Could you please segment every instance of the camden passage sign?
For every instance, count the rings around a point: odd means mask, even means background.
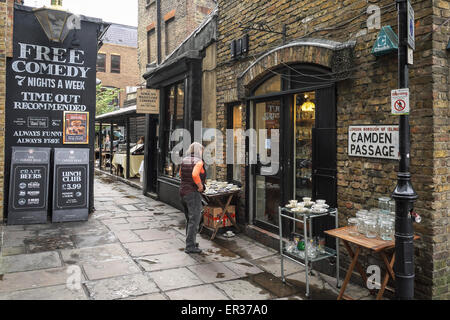
[[[373,158],[389,159],[398,160],[399,158],[399,127],[396,125],[362,125],[360,126],[350,126],[348,134],[348,152],[349,156]]]

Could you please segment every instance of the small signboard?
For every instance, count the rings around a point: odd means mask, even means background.
[[[410,111],[410,101],[409,97],[410,97],[409,89],[407,88],[405,89],[400,89],[392,90],[391,93],[391,113],[394,115],[408,115]]]
[[[51,148],[23,147],[13,147],[12,150],[10,183],[8,209],[8,225],[23,224],[47,223],[48,201],[48,190],[50,155]]]
[[[65,111],[64,114],[63,144],[89,144],[89,137],[88,133],[89,127],[89,112],[69,112]]]
[[[372,50],[372,54],[376,56],[380,56],[394,52],[398,50],[398,37],[392,29],[391,26],[383,26],[379,34]]]
[[[408,44],[414,51],[415,49],[415,13],[410,1],[408,1],[408,10],[407,8],[408,16]]]
[[[55,148],[54,164],[53,209],[52,218],[52,222],[84,221],[88,219],[89,209],[88,203],[89,199],[89,149],[81,149]]]
[[[348,156],[372,158],[399,160],[399,125],[358,125],[356,126],[350,126],[348,134]]]
[[[160,91],[155,89],[137,88],[136,109],[136,113],[155,114],[159,114]]]

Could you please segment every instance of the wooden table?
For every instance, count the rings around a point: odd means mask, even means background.
[[[362,248],[368,249],[374,253],[379,253],[385,265],[387,271],[384,277],[377,295],[376,300],[381,300],[390,277],[395,281],[395,275],[393,269],[395,258],[395,252],[389,254],[387,251],[395,247],[395,240],[387,241],[376,238],[370,239],[362,235],[354,236],[349,233],[352,227],[349,226],[341,228],[325,231],[326,234],[342,240],[352,260],[343,283],[339,294],[337,300],[341,300],[343,298],[347,300],[354,300],[349,296],[344,294],[347,285],[350,280],[354,268],[356,267],[366,285],[367,281],[367,275],[358,260],[359,255]],[[350,243],[356,246],[355,252],[351,249]],[[419,238],[418,236],[414,236],[415,240]],[[368,290],[373,294],[373,290]]]
[[[231,191],[227,192],[205,195],[207,194],[202,194],[209,204],[215,205],[219,206],[222,210],[221,217],[220,215],[219,221],[223,219],[225,214],[239,233],[239,227],[238,227],[235,219],[228,213],[228,209],[231,202],[234,196],[240,192],[240,190]],[[217,224],[212,235],[211,240],[213,240],[218,232],[219,228],[221,228],[220,224]]]

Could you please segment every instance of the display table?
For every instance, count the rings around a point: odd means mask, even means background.
[[[368,249],[373,253],[379,253],[385,265],[387,271],[377,295],[376,299],[380,300],[383,295],[390,277],[395,281],[395,275],[393,269],[392,270],[395,260],[395,252],[388,253],[389,250],[395,247],[395,240],[387,241],[377,238],[370,239],[361,234],[357,236],[350,235],[350,226],[340,228],[326,231],[325,233],[338,239],[342,240],[352,260],[343,283],[339,294],[337,300],[341,300],[343,298],[347,300],[354,300],[349,296],[344,294],[347,285],[350,280],[354,268],[356,267],[364,282],[367,283],[367,277],[366,273],[358,260],[359,255],[362,248]],[[353,244],[356,248],[354,252],[349,244]],[[418,236],[414,236],[415,240],[420,238]],[[368,290],[372,293],[372,290]]]
[[[214,205],[219,206],[222,210],[221,216],[219,218],[220,221],[224,218],[225,214],[239,233],[239,228],[237,225],[236,221],[228,212],[228,208],[232,200],[235,195],[239,194],[240,190],[236,190],[234,191],[230,191],[221,193],[205,195],[207,194],[201,194],[205,198],[209,205]],[[214,230],[211,240],[214,239],[218,231],[222,227],[218,223]]]
[[[130,175],[129,178],[136,177],[134,176],[139,176],[139,169],[141,164],[144,159],[144,155],[130,155],[130,172],[129,170]],[[113,165],[117,170],[120,165],[123,169],[123,173],[125,177],[127,167],[126,154],[119,154],[115,153],[113,157],[112,163]]]

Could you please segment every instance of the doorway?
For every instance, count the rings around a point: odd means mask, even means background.
[[[291,199],[302,201],[303,196],[314,199],[324,199],[332,207],[336,207],[337,203],[336,172],[337,161],[336,110],[336,102],[335,85],[327,84],[301,88],[297,87],[294,91],[286,79],[282,79],[279,92],[265,92],[263,97],[255,97],[249,101],[249,128],[255,129],[257,134],[257,165],[250,165],[249,176],[249,211],[252,223],[274,233],[278,232],[278,207],[283,206]],[[271,136],[273,130],[279,130],[279,157],[271,157],[278,161],[279,170],[268,174],[265,169],[271,165],[260,161],[264,155],[272,156]],[[322,232],[329,225],[326,218],[318,224],[313,226],[314,233]],[[267,129],[267,136],[259,137],[258,131],[262,129]],[[268,81],[270,89],[274,88],[275,77]],[[259,85],[258,89],[265,85]]]

